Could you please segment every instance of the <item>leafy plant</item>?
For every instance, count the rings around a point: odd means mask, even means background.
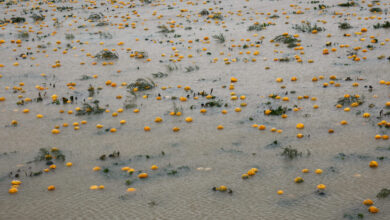
[[[223,101],[221,100],[212,100],[214,101],[209,101],[204,104],[204,107],[222,107],[223,105]]]
[[[349,29],[353,27],[348,23],[346,22],[342,22],[344,23],[340,23],[338,27],[341,29]]]
[[[339,98],[339,101],[338,99],[337,104],[340,104],[344,106],[346,105],[350,105],[352,103],[358,103],[358,105],[360,105],[364,103],[364,97],[348,96],[350,97],[345,97]]]
[[[19,39],[20,38],[29,38],[29,33],[26,31],[24,31],[18,34]]]
[[[206,9],[204,9],[198,13],[203,16],[209,15],[209,11]]]
[[[68,40],[71,40],[75,38],[73,34],[65,34],[65,38]]]
[[[31,17],[35,22],[39,21],[43,21],[45,18],[45,16],[41,14],[39,15],[34,13]]]
[[[105,112],[105,108],[103,108],[99,106],[99,102],[98,100],[94,100],[91,104],[87,103],[83,103],[83,106],[81,110],[77,111],[76,115],[78,116],[87,115],[96,114],[100,114],[104,112]]]
[[[196,66],[191,66],[185,67],[185,72],[188,72],[186,73],[191,72],[198,70],[199,70],[199,66],[195,65]]]
[[[157,32],[161,33],[172,33],[176,31],[173,29],[168,29],[168,27],[164,25],[159,26],[157,27],[161,30]]]
[[[88,20],[90,20],[94,22],[99,20],[105,17],[104,16],[102,13],[93,13],[95,14],[91,14],[88,18]]]
[[[135,88],[139,89],[137,90],[140,91],[144,91],[152,89],[157,85],[150,79],[148,78],[140,78],[135,81],[135,82],[128,85],[127,88],[131,89],[132,91]]]
[[[61,151],[56,148],[49,150],[45,148],[41,148],[36,158],[35,157],[35,161],[50,161],[53,159],[65,161],[65,156]]]
[[[384,29],[390,28],[390,22],[388,21],[387,21],[382,24],[378,23],[373,26],[375,28],[373,29],[386,28]]]
[[[345,3],[341,3],[337,5],[340,7],[352,7],[358,4],[354,4],[356,3],[352,1],[348,1]]]
[[[167,70],[170,72],[175,71],[173,70],[178,70],[178,66],[177,68],[176,64],[170,64],[166,65]]]
[[[254,24],[250,26],[249,26],[247,30],[250,31],[259,31],[263,30],[268,26],[269,26],[271,25],[267,23],[259,24],[261,23],[256,23]]]
[[[119,58],[118,54],[107,50],[103,50],[101,51],[97,54],[95,56],[96,58],[106,60],[110,60],[117,59]]]
[[[319,32],[324,31],[325,29],[321,27],[318,27],[315,23],[313,27],[310,22],[306,21],[306,22],[300,25],[296,25],[292,28],[302,32],[308,32],[310,33],[315,30]]]
[[[380,199],[382,199],[388,197],[390,194],[390,189],[384,188],[377,194],[377,195],[376,197]]]
[[[95,93],[95,88],[90,84],[88,89],[89,95],[89,97],[93,97]]]
[[[378,13],[382,12],[382,9],[380,8],[372,8],[371,7],[370,12],[374,13]]]
[[[287,110],[287,107],[284,107],[280,106],[276,109],[272,109],[271,107],[269,115],[275,116],[279,116],[285,114]]]
[[[296,149],[294,149],[290,147],[285,147],[287,148],[284,148],[282,153],[281,154],[281,155],[287,157],[285,158],[293,159],[299,156],[302,156],[302,152],[300,152]]]
[[[276,36],[273,40],[275,42],[280,42],[286,44],[288,48],[296,47],[298,42],[299,42],[299,40],[291,35],[278,35],[280,36]]]
[[[217,42],[221,43],[221,44],[225,42],[225,38],[223,34],[221,33],[218,35],[213,35],[213,37]]]
[[[217,20],[223,20],[223,18],[222,14],[218,13],[213,13],[212,15],[212,19]]]
[[[152,76],[155,78],[164,78],[168,76],[168,74],[160,72],[156,72],[158,73],[152,73]]]
[[[23,17],[11,17],[10,19],[12,23],[23,23],[27,20]]]

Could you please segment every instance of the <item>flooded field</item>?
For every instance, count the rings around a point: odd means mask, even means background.
[[[334,0],[320,1],[255,0],[191,1],[151,0],[137,1],[0,1],[0,219],[306,219],[390,219],[390,28],[389,1]]]

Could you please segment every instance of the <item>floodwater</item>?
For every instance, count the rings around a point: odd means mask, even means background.
[[[90,2],[48,1],[22,1],[15,4],[0,2],[1,18],[25,17],[27,23],[2,24],[0,52],[0,97],[6,97],[0,104],[0,219],[360,219],[390,219],[390,199],[375,197],[382,188],[389,188],[390,172],[389,140],[375,139],[376,135],[389,135],[388,128],[377,126],[379,122],[390,119],[382,114],[390,111],[385,104],[390,101],[389,86],[379,81],[390,81],[389,62],[389,28],[374,29],[372,25],[387,22],[389,4],[385,0],[374,3],[358,1],[351,7],[336,6],[342,1],[209,1],[166,1],[143,4],[138,1],[111,2],[103,1]],[[65,161],[53,160],[57,168],[30,178],[30,172],[39,172],[49,167],[45,161],[34,161],[41,148],[51,149],[57,147],[66,156]],[[288,48],[281,42],[279,46],[269,40],[284,33],[297,34],[303,50]],[[78,116],[76,107],[82,108],[84,102],[95,100],[111,112]],[[365,102],[349,111],[336,107],[337,101],[346,94],[361,96]],[[133,93],[121,83],[130,84],[139,78],[150,78],[158,85],[154,88]],[[120,59],[112,60],[113,65],[102,65],[104,61],[90,57],[105,49],[115,49]],[[308,21],[326,29],[315,34],[297,31],[293,26]],[[221,100],[222,106],[206,107],[207,113],[199,113],[204,103],[211,101],[197,93],[204,91],[209,94],[211,90],[215,100]],[[264,114],[264,110],[287,106],[286,118]],[[275,23],[260,31],[247,31],[254,22]],[[204,9],[222,14],[222,21],[198,14]],[[287,146],[302,153],[293,159],[281,155]],[[372,199],[379,212],[373,215],[363,203],[364,199]],[[30,17],[31,7],[41,7],[31,11],[46,16],[44,21],[36,23]],[[8,192],[14,178],[23,181],[14,195]],[[133,51],[145,51],[148,57],[141,59],[130,58]],[[101,13],[106,17],[94,22],[86,20],[93,13]],[[176,25],[174,33],[159,33],[161,24],[171,29],[172,24]],[[256,167],[259,172],[245,180],[241,175]],[[211,190],[221,185],[228,186],[232,193]],[[73,103],[63,104],[62,97],[78,97]],[[212,36],[223,33],[225,43],[218,43]],[[337,27],[344,21],[353,27],[344,31]],[[317,184],[327,185],[324,194],[318,194]],[[29,38],[20,38],[17,34],[30,29]],[[120,169],[127,166],[136,169],[132,175]],[[289,101],[268,97],[271,94],[288,97]],[[90,84],[96,91],[92,99],[88,100]],[[149,174],[148,178],[140,179],[136,176],[143,171]],[[300,185],[293,181],[298,175],[305,180]],[[90,190],[91,185],[104,185],[104,189]],[[373,7],[382,8],[382,14],[370,12]],[[154,78],[152,72],[168,74],[161,78]],[[378,168],[370,168],[369,161],[378,161]],[[52,103],[52,94],[58,95],[59,104]],[[175,108],[181,112],[181,116],[169,115]],[[360,61],[347,56],[356,51]],[[33,100],[22,105],[15,104],[26,98]],[[55,126],[59,126],[60,134],[51,134]],[[119,157],[107,157],[115,151],[121,152]],[[105,85],[108,80],[117,83],[116,87]],[[288,62],[273,61],[285,57],[291,58]],[[171,98],[188,96],[186,102]],[[231,77],[235,77],[234,89],[230,89]],[[40,102],[36,101],[39,91],[44,99]],[[21,47],[10,41],[21,39]],[[79,130],[74,130],[73,122],[79,122]],[[261,131],[252,124],[267,126]],[[323,55],[323,48],[329,48],[329,55]],[[304,123],[304,129],[296,129],[298,123]],[[157,116],[164,120],[160,123],[153,122]],[[110,25],[95,26],[104,20]],[[326,5],[326,9],[318,10],[318,4]],[[323,169],[323,174],[315,174],[315,169]],[[55,191],[47,191],[50,185],[55,185]],[[66,39],[66,34],[72,34],[75,39]],[[158,165],[158,170],[150,170],[151,165]],[[61,67],[52,68],[59,59]],[[74,7],[61,11],[56,7]],[[25,60],[19,56],[31,52]],[[186,117],[192,117],[192,123],[185,122]],[[128,187],[135,188],[136,192],[127,192]],[[126,109],[128,102],[137,106]],[[239,98],[232,101],[232,91]],[[117,117],[111,115],[122,107]],[[143,130],[145,126],[152,128],[148,133]],[[95,166],[101,167],[101,171],[92,171]],[[105,128],[97,129],[96,124],[102,124]],[[320,78],[318,82],[312,82],[312,77]],[[362,113],[370,113],[370,117],[364,118]],[[175,127],[181,128],[177,133],[171,130]],[[284,194],[278,196],[277,190],[283,190]],[[296,62],[295,54],[303,61]],[[302,173],[302,169],[309,169],[309,173]],[[72,161],[73,167],[64,166]],[[343,119],[349,124],[340,125]],[[185,70],[190,66],[195,68],[190,71]],[[188,85],[192,91],[183,90]],[[275,127],[280,132],[270,132]],[[77,83],[71,88],[66,84]],[[10,125],[16,119],[18,125]],[[98,159],[105,154],[106,160]],[[225,129],[216,129],[221,124]],[[310,98],[297,99],[306,95]]]

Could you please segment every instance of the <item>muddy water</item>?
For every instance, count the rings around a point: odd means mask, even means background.
[[[113,8],[118,4],[99,6],[92,10],[83,9],[80,3],[59,2],[54,5],[75,7],[72,11],[45,12],[47,27],[42,27],[43,36],[56,31],[55,35],[37,40],[34,33],[18,47],[9,41],[18,39],[17,34],[24,24],[8,24],[1,32],[0,38],[6,41],[0,48],[1,69],[0,96],[7,99],[0,103],[0,154],[0,219],[229,219],[358,219],[357,214],[362,213],[365,219],[389,219],[390,203],[388,199],[377,199],[376,194],[383,188],[389,188],[389,140],[375,140],[375,134],[389,134],[388,130],[377,127],[377,123],[388,118],[377,118],[389,98],[389,86],[379,84],[380,80],[389,81],[388,61],[376,59],[383,54],[388,56],[389,46],[385,41],[389,33],[387,29],[373,29],[372,25],[389,19],[387,14],[380,15],[383,19],[363,19],[372,15],[366,3],[359,2],[360,6],[347,8],[337,7],[338,1],[294,2],[284,1],[230,1],[189,4],[182,2],[165,1],[158,5],[141,5],[138,1],[135,8]],[[115,118],[111,114],[124,106],[125,99],[133,97],[121,83],[130,83],[160,71],[168,74],[167,78],[153,78],[158,87],[145,92],[138,92],[135,102],[140,112],[135,114],[132,109],[126,109]],[[41,148],[59,147],[73,167],[66,167],[65,163],[58,161],[56,170],[34,177],[27,177],[24,172],[43,170],[48,167],[43,161],[28,163],[34,159]],[[66,112],[82,106],[83,100],[88,98],[88,85],[104,88],[92,98],[100,101],[102,106],[109,105],[110,112],[98,115],[78,116]],[[229,106],[207,108],[207,114],[200,114],[201,104],[208,101],[204,96],[195,101],[191,95],[186,103],[170,98],[190,95],[177,85],[190,86],[193,91],[211,92]],[[268,42],[284,32],[299,34],[304,53]],[[5,19],[12,15],[26,17],[35,33],[41,28],[21,11],[30,8],[33,3],[23,2],[18,6],[1,4],[1,12]],[[364,104],[347,112],[334,106],[344,94],[365,96]],[[130,23],[130,27],[119,29],[115,26],[94,27],[86,20],[89,14],[102,12],[110,23]],[[101,61],[88,57],[86,53],[94,55],[105,48],[118,50],[119,58],[113,65],[103,66]],[[356,46],[367,47],[371,35],[378,39],[374,50],[357,54],[368,59],[354,62],[346,56]],[[205,8],[223,12],[225,24],[207,23],[196,14]],[[291,28],[295,24],[301,24],[301,20],[308,20],[327,30],[318,34],[302,33]],[[282,106],[302,108],[299,112],[287,111],[288,118],[264,115],[263,111],[269,108],[268,101],[273,109]],[[17,105],[18,95],[34,99],[38,96],[37,84],[48,88],[43,101]],[[8,173],[21,170],[20,179],[22,183],[17,194],[9,195],[8,190],[12,179]],[[156,28],[172,20],[184,26],[165,36]],[[277,24],[259,32],[248,32],[247,28],[256,21],[260,23],[271,21]],[[51,104],[52,94],[62,97],[77,96],[78,100],[71,104]],[[289,145],[303,154],[295,159],[284,158],[281,154]],[[373,199],[380,212],[371,215],[362,203],[367,198]],[[169,59],[176,59],[172,46],[185,58],[175,64],[178,70],[168,71]],[[150,60],[130,58],[126,48],[136,51],[146,51]],[[250,39],[250,43],[261,41],[261,47],[231,48],[232,44],[246,44],[240,39]],[[340,87],[322,87],[332,74],[337,77]],[[322,51],[328,41],[333,43],[337,51],[323,56]],[[240,176],[255,166],[260,172],[244,181]],[[213,192],[212,187],[226,184],[234,193]],[[100,161],[99,156],[120,150],[120,157]],[[227,42],[218,45],[211,36],[224,33]],[[26,59],[18,58],[19,66],[12,65],[20,54],[28,51],[27,46],[33,54]],[[289,97],[289,102],[268,98],[269,93]],[[351,30],[339,30],[338,24],[345,21],[353,25]],[[318,195],[315,188],[319,184],[326,184],[325,195]],[[231,92],[246,96],[245,100],[230,100]],[[305,14],[295,14],[290,4],[298,4]],[[98,31],[111,33],[112,39],[99,39]],[[127,165],[137,171],[131,176],[120,169]],[[147,172],[150,176],[143,181],[136,178],[139,171]],[[174,103],[182,112],[182,116],[168,115],[174,108]],[[228,90],[231,76],[238,79],[234,90]],[[319,3],[329,5],[321,14],[315,9]],[[84,120],[88,122],[75,131],[72,124]],[[96,166],[110,169],[108,173],[91,171]],[[254,128],[251,124],[264,124],[267,128],[264,132]],[[105,185],[105,190],[89,190],[90,185]],[[291,62],[274,62],[273,58],[289,57]],[[22,81],[25,93],[12,91]],[[375,169],[368,167],[371,160],[377,160],[380,166]],[[82,75],[99,75],[96,79],[80,80]],[[197,65],[200,69],[187,73],[185,67]],[[60,125],[60,134],[54,135],[50,132],[56,125]],[[207,37],[211,38],[209,45],[195,40]],[[296,98],[305,95],[316,97],[316,101]],[[105,85],[107,80],[117,83],[116,89]],[[296,176],[305,178],[302,184],[293,183]],[[280,15],[278,19],[267,19],[267,13]],[[237,62],[224,63],[223,58],[237,58]],[[234,110],[243,102],[247,103],[240,113]],[[66,86],[70,81],[77,84],[73,91]],[[59,18],[59,27],[53,27],[53,17]],[[324,76],[323,80],[312,83],[312,77]],[[65,39],[66,33],[75,35],[74,41]],[[296,130],[296,123],[304,123],[304,130]],[[128,13],[131,18],[125,22],[119,17]],[[243,62],[244,58],[257,58],[256,62]],[[48,185],[55,185],[56,191],[47,192]],[[244,54],[256,50],[261,53],[257,56]],[[355,35],[363,27],[368,29],[367,33]],[[293,55],[300,55],[303,62],[297,63]],[[46,44],[46,54],[36,46]],[[163,122],[158,124],[153,121],[157,117],[163,117]],[[193,117],[193,123],[185,123],[185,117]],[[105,132],[106,128],[117,128],[115,133]],[[59,59],[62,67],[51,68]],[[74,48],[62,53],[68,43]],[[128,187],[136,187],[136,192],[126,192]],[[275,83],[277,77],[284,78],[284,83]],[[371,118],[362,118],[364,112],[371,113]],[[322,175],[315,174],[314,169],[323,169]],[[283,133],[271,132],[271,128],[281,129]],[[349,44],[350,48],[340,48],[338,44]],[[151,132],[145,132],[143,126],[151,126]],[[180,127],[180,132],[172,132],[172,127]],[[16,127],[10,125],[12,120],[19,121]],[[345,13],[341,16],[333,16],[335,11]],[[96,124],[104,124],[104,129],[97,129]],[[185,8],[184,17],[176,17]],[[299,78],[296,82],[289,81],[292,76]],[[21,113],[24,108],[31,110],[28,114]],[[299,133],[305,135],[301,140],[295,136]],[[126,124],[120,126],[119,120],[127,120]],[[224,125],[224,130],[217,130],[217,125]],[[149,170],[154,163],[159,170]],[[363,86],[373,85],[372,92]],[[42,9],[53,9],[43,3]],[[126,186],[126,180],[132,180],[132,185]],[[304,168],[310,169],[309,173],[301,173]],[[277,190],[284,190],[284,195],[278,195]],[[62,17],[74,13],[75,18]],[[36,114],[44,115],[43,119],[37,119]],[[158,94],[162,95],[162,100],[156,101]],[[339,125],[345,119],[349,125]],[[333,134],[328,134],[328,129],[335,129]],[[131,13],[136,9],[140,17]],[[70,127],[62,127],[62,123],[68,123]],[[188,23],[185,16],[192,15]],[[358,87],[351,86],[356,82],[360,83]],[[120,41],[124,42],[123,46],[116,45]],[[220,114],[224,108],[228,114]],[[380,5],[384,10],[389,5]],[[343,37],[348,32],[352,37]],[[353,81],[344,81],[349,76]],[[136,28],[130,28],[134,21]],[[242,16],[236,15],[240,9]],[[339,153],[345,154],[342,160]]]

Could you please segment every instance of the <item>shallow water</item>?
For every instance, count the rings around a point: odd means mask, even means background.
[[[377,199],[376,194],[383,188],[389,188],[390,153],[388,140],[375,140],[375,134],[389,134],[388,129],[378,127],[377,123],[389,117],[377,118],[389,99],[389,86],[379,84],[380,80],[389,81],[389,60],[376,58],[383,54],[389,57],[388,29],[372,29],[374,24],[388,20],[388,13],[381,14],[382,20],[365,18],[373,15],[366,3],[359,1],[359,6],[346,8],[338,7],[339,1],[321,1],[317,3],[290,1],[229,1],[209,2],[194,1],[195,5],[172,1],[143,5],[136,1],[136,8],[114,8],[117,4],[100,6],[104,1],[97,1],[98,9],[86,10],[80,6],[88,3],[55,2],[55,6],[72,6],[74,10],[59,12],[45,11],[47,27],[40,30],[45,34],[58,33],[38,41],[34,33],[18,47],[9,41],[19,39],[16,35],[22,24],[5,26],[0,35],[7,42],[0,46],[0,64],[6,65],[0,69],[0,96],[7,99],[0,103],[0,219],[216,219],[358,219],[357,214],[362,213],[365,219],[390,219],[390,199]],[[158,87],[144,92],[137,92],[135,103],[140,112],[135,114],[132,109],[126,109],[115,118],[111,114],[123,106],[127,96],[132,97],[125,87],[119,86],[123,82],[130,83],[160,71],[168,74],[167,78],[153,78]],[[43,161],[30,163],[36,156],[40,148],[59,148],[74,166],[68,167],[58,160],[56,170],[30,178],[23,173],[31,168],[34,172],[48,168]],[[82,106],[83,100],[88,98],[88,85],[104,88],[92,98],[99,100],[102,106],[108,104],[111,112],[98,115],[78,116],[66,112]],[[206,114],[200,114],[201,104],[208,101],[204,96],[194,101],[192,94],[177,85],[192,87],[193,92],[213,90],[213,95],[227,103],[228,107],[209,107]],[[282,44],[277,47],[269,40],[285,32],[299,34],[305,55]],[[39,31],[41,27],[21,12],[34,3],[23,2],[18,6],[1,4],[0,9],[5,19],[12,15],[26,17],[33,31]],[[119,29],[115,26],[94,27],[86,20],[90,14],[99,12],[111,17],[106,18],[110,23],[137,23],[135,28]],[[365,96],[365,103],[347,112],[334,106],[344,94]],[[102,61],[88,57],[86,53],[94,55],[105,48],[118,50],[119,58],[113,65],[102,66]],[[220,24],[204,22],[205,18],[197,15],[203,8],[213,8],[224,15],[225,28]],[[359,62],[348,59],[347,53],[357,46],[367,47],[371,35],[378,39],[374,49],[364,53],[359,51],[359,57],[368,56]],[[301,33],[291,27],[304,20],[308,20],[327,30],[317,34]],[[274,108],[281,106],[302,108],[299,112],[287,111],[288,118],[264,115],[263,111],[269,108],[267,102]],[[43,101],[16,105],[20,95],[34,99],[38,96],[37,84],[48,88]],[[21,169],[20,179],[22,183],[17,194],[10,195],[8,191],[12,179],[8,173]],[[160,33],[157,26],[173,20],[182,25],[166,36]],[[71,104],[51,104],[51,97],[54,93],[61,97],[77,96],[78,100]],[[280,155],[288,145],[302,152],[302,156],[291,160]],[[173,45],[184,58],[175,64],[179,70],[168,71],[166,67],[174,57]],[[255,22],[276,22],[260,32],[250,32],[246,29]],[[259,48],[231,48],[232,44],[245,44],[241,39],[250,39],[250,44],[260,40],[264,36]],[[378,214],[370,214],[362,203],[367,198],[372,199],[380,210]],[[146,51],[150,60],[130,58],[126,48],[136,51]],[[322,87],[332,74],[336,76],[341,87]],[[322,51],[328,41],[335,43],[336,51],[323,56]],[[18,58],[19,66],[12,65],[20,54],[27,51],[28,46],[34,54],[25,59]],[[240,177],[253,167],[260,169],[256,175],[245,180]],[[120,150],[120,158],[102,160],[98,157]],[[233,193],[213,192],[212,187],[226,185]],[[222,32],[227,41],[219,45],[211,36]],[[98,31],[109,32],[113,39],[100,39],[98,35],[89,35]],[[289,102],[268,98],[269,93],[289,97]],[[325,196],[318,195],[315,188],[319,184],[326,184]],[[353,25],[351,30],[339,30],[338,24],[345,21]],[[111,169],[108,174],[91,171],[94,166]],[[182,116],[172,116],[168,113],[174,110],[174,104],[182,110]],[[245,100],[230,100],[231,92],[246,96]],[[139,171],[146,171],[150,176],[142,181],[136,178]],[[305,14],[295,14],[290,4],[298,4]],[[126,165],[137,171],[131,176],[120,169]],[[329,5],[321,14],[312,8],[319,4]],[[228,90],[231,76],[238,78],[234,90]],[[268,128],[264,132],[250,126],[255,123],[264,125]],[[273,62],[273,58],[292,57],[290,62]],[[88,122],[75,131],[72,124],[84,120]],[[105,190],[89,190],[90,185],[105,185]],[[99,75],[96,79],[80,80],[82,75]],[[188,101],[171,100],[172,96],[179,97],[189,95]],[[240,112],[234,111],[243,101],[249,104]],[[12,91],[22,81],[24,93]],[[304,95],[317,97],[317,101],[296,98]],[[50,132],[56,125],[60,125],[60,134],[55,135]],[[267,12],[280,15],[278,19],[267,19]],[[185,67],[196,65],[200,70],[186,72]],[[50,42],[44,53],[36,46]],[[378,161],[378,168],[372,169],[368,164],[373,160]],[[223,58],[238,58],[237,62],[224,63]],[[107,80],[117,83],[116,89],[105,85]],[[296,176],[305,178],[302,184],[293,183]],[[59,28],[53,27],[53,17],[59,18]],[[73,33],[74,41],[65,39],[65,33]],[[61,61],[61,68],[51,68],[57,59]],[[128,13],[131,18],[125,22],[119,17]],[[304,62],[298,64],[293,57],[298,54]],[[69,81],[77,84],[74,90],[68,89]],[[244,58],[257,58],[256,62],[243,62]],[[296,129],[296,123],[304,123],[304,130]],[[47,192],[48,185],[55,185],[56,191]],[[312,82],[312,77],[324,76],[323,80]],[[163,123],[154,123],[155,117],[163,117]],[[62,54],[68,43],[75,47]],[[363,27],[369,30],[365,33],[354,35]],[[260,52],[258,56],[244,54],[256,50]],[[193,117],[193,123],[185,123],[185,117]],[[210,44],[201,43],[206,36],[210,38]],[[13,119],[19,121],[16,127],[9,125]],[[104,130],[113,127],[117,129],[114,134]],[[279,133],[269,131],[273,127],[284,131]],[[371,118],[362,118],[364,112],[371,113]],[[315,174],[314,169],[323,169],[322,175]],[[136,188],[137,192],[126,192],[128,187]],[[350,48],[340,48],[338,44],[349,44]],[[144,132],[144,126],[151,126],[151,132]],[[345,13],[341,16],[332,16],[335,11]],[[96,124],[104,124],[104,129],[97,129]],[[180,132],[173,132],[172,127],[180,127]],[[292,76],[299,78],[296,82],[289,81]],[[21,113],[24,108],[31,110],[28,114]],[[133,183],[129,187],[125,184],[129,178]],[[74,19],[62,17],[73,13]],[[283,78],[283,83],[274,82],[279,77]],[[163,97],[161,101],[155,100],[159,93]],[[127,120],[126,124],[120,126],[119,120]],[[217,125],[224,125],[224,130],[217,130]],[[299,139],[295,136],[300,132],[305,136]],[[159,170],[149,170],[154,163]],[[304,168],[310,169],[310,173],[301,173]],[[341,153],[346,155],[344,160],[337,156]],[[277,190],[284,190],[284,195],[278,195]],[[224,108],[229,112],[225,115],[220,113]],[[382,1],[381,9],[389,8]],[[40,7],[51,10],[46,3]],[[352,37],[344,37],[343,33],[350,33]],[[339,125],[345,119],[349,125]],[[335,129],[333,134],[328,134],[328,129]],[[36,118],[36,114],[45,115],[40,119]],[[139,17],[133,14],[132,10],[137,10]],[[70,127],[62,127],[62,123],[68,123]],[[327,20],[326,25],[316,20]],[[369,92],[368,85],[373,85],[373,90]],[[146,94],[150,95],[146,100],[141,97]],[[174,169],[178,174],[168,175]],[[123,46],[116,45],[121,41],[125,42]],[[351,86],[356,82],[360,83],[358,87]],[[180,13],[185,7],[190,11]],[[76,28],[84,23],[86,28]],[[190,25],[193,30],[183,30]],[[191,14],[190,23],[185,19]],[[172,87],[162,91],[163,86]],[[344,81],[349,76],[353,81]],[[242,16],[236,15],[240,9]]]

